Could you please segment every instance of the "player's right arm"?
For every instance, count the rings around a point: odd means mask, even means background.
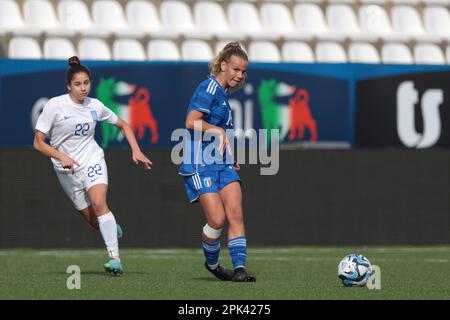
[[[223,154],[226,148],[231,153],[230,143],[228,137],[223,129],[217,126],[211,124],[203,120],[204,113],[196,110],[191,110],[187,116],[185,125],[187,129],[192,129],[196,131],[201,131],[203,132],[208,131],[218,136],[219,138],[219,148],[220,154]]]
[[[59,159],[63,168],[68,169],[74,172],[74,165],[80,165],[76,161],[72,159],[65,154],[55,149],[45,142],[46,135],[42,132],[38,130],[35,130],[35,136],[34,140],[33,147],[41,153],[46,156],[54,158]]]
[[[204,120],[204,116],[211,113],[211,109],[214,99],[214,95],[209,89],[208,91],[209,85],[208,87],[209,82],[203,82],[197,89],[193,97],[190,102],[188,114],[186,118],[185,125],[186,129],[192,129],[195,131],[201,131],[203,132],[208,131],[218,136],[219,138],[219,150],[222,155],[224,151],[227,147],[230,152],[230,144],[227,136],[223,128],[213,125]]]

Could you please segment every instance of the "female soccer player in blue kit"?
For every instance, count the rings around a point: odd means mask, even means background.
[[[203,228],[202,241],[204,254],[206,259],[205,268],[222,281],[253,282],[257,279],[246,272],[246,262],[247,248],[242,206],[242,198],[240,178],[236,171],[240,166],[230,159],[230,142],[233,126],[230,106],[228,102],[228,91],[238,89],[244,84],[248,63],[247,55],[238,42],[229,42],[210,64],[210,77],[198,86],[189,103],[186,120],[186,128],[190,130],[191,137],[189,154],[190,160],[185,157],[179,172],[183,177],[187,194],[191,203],[199,201],[206,217],[207,223]],[[228,246],[233,266],[233,271],[226,269],[219,264],[220,243],[219,239],[226,219],[228,223]],[[204,141],[195,144],[194,137],[194,129],[197,133],[206,131],[215,135],[219,141],[217,151],[221,154],[213,156],[213,161],[207,155],[203,155],[201,162],[199,157],[210,144],[216,142]]]

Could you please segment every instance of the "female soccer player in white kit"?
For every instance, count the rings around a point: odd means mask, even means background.
[[[34,148],[51,159],[58,178],[65,192],[72,201],[75,207],[92,227],[100,230],[106,246],[110,260],[104,266],[106,271],[113,274],[122,274],[123,270],[119,256],[118,241],[118,229],[114,216],[107,205],[106,199],[108,184],[107,168],[104,157],[104,153],[94,139],[95,128],[97,121],[106,121],[118,127],[126,138],[132,149],[132,160],[137,164],[141,161],[146,169],[150,169],[151,161],[141,152],[130,126],[104,105],[99,100],[88,97],[91,87],[91,74],[89,69],[80,64],[80,60],[76,57],[71,57],[69,61],[69,67],[66,77],[68,93],[51,99],[46,104],[37,122],[35,130]],[[45,142],[46,136],[50,139],[50,145]]]

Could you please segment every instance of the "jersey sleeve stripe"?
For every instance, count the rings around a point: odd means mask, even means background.
[[[210,110],[204,108],[198,107],[198,109],[205,112],[206,113],[210,114]]]
[[[217,83],[214,87],[212,94],[213,96],[215,94],[217,87]]]
[[[211,80],[206,90],[207,92],[211,92],[209,91],[211,87],[211,86],[215,83]]]

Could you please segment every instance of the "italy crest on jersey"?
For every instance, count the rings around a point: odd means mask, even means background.
[[[211,179],[210,177],[207,177],[203,179],[203,183],[205,187],[211,187],[212,184]]]

